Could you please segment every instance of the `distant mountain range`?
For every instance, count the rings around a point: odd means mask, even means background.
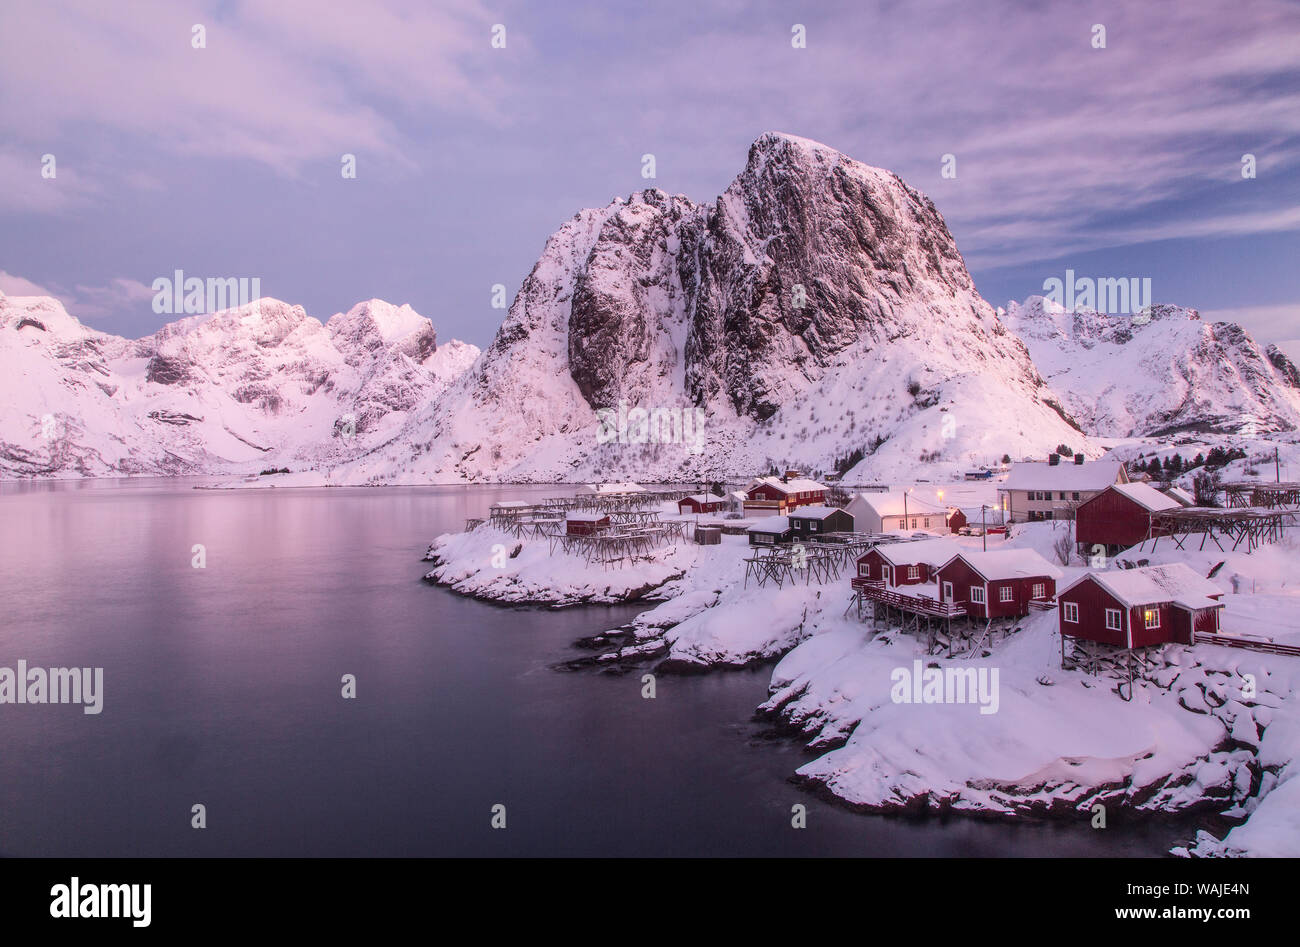
[[[0,297],[0,473],[7,477],[74,475],[184,474],[256,471],[269,466],[318,466],[339,463],[398,433],[408,415],[437,397],[479,354],[476,347],[455,341],[438,346],[432,323],[411,310],[372,299],[322,324],[299,308],[270,298],[212,315],[186,317],[143,339],[129,340],[91,330],[69,315],[58,301],[47,297]]]
[[[1300,374],[1282,347],[1261,348],[1239,325],[1202,322],[1193,310],[1158,304],[1143,318],[1067,311],[1037,296],[997,311],[980,297],[944,221],[930,200],[893,175],[806,139],[769,133],[753,143],[745,168],[714,203],[700,204],[652,188],[578,214],[552,235],[486,351],[455,341],[438,346],[432,324],[408,308],[372,300],[323,323],[277,300],[179,321],[133,342],[86,329],[49,297],[0,298],[0,476],[255,472],[259,466],[330,470],[332,482],[678,480],[714,479],[791,465],[816,471],[853,457],[859,479],[938,478],[1003,457],[1042,456],[1063,442],[1096,457],[1094,438],[1199,431],[1270,433],[1300,428]]]

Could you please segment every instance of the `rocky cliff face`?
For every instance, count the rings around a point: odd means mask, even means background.
[[[0,305],[0,476],[33,476],[239,472],[268,466],[313,467],[343,461],[392,436],[413,410],[430,402],[470,365],[478,350],[457,342],[439,347],[432,324],[409,308],[371,300],[322,324],[299,307],[270,299],[228,311],[181,319],[140,340],[129,340],[86,329],[55,300],[44,297],[6,297]]]
[[[1022,338],[1050,386],[1059,393],[1065,406],[1090,434],[1105,436],[1163,435],[1177,432],[1264,433],[1295,430],[1300,423],[1300,378],[1294,364],[1274,345],[1265,350],[1238,324],[1205,323],[1195,310],[1156,304],[1143,316],[1101,314],[1091,310],[1069,311],[1043,297],[1031,297],[1022,304],[1010,302],[1001,316],[1008,327]]]
[[[979,296],[935,205],[891,173],[863,165],[825,146],[789,135],[767,134],[752,145],[745,168],[715,202],[702,205],[652,189],[576,215],[550,238],[492,344],[474,370],[412,422],[401,438],[367,458],[367,472],[394,469],[440,479],[581,480],[604,477],[683,479],[750,472],[772,463],[828,468],[836,457],[861,448],[882,476],[928,468],[958,470],[974,462],[1049,450],[1063,440],[1082,440],[1052,402],[1025,349]],[[598,412],[639,409],[679,419],[698,409],[703,433],[694,443],[637,443],[634,423],[623,438],[601,428]]]

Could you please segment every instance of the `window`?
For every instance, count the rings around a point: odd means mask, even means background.
[[[870,577],[870,567],[868,563],[859,563],[859,575],[862,577]]]
[[[970,602],[981,604],[985,602],[984,588],[980,586],[970,586]]]
[[[1106,629],[1117,631],[1121,630],[1121,614],[1120,610],[1107,608],[1105,612]]]
[[[754,540],[758,543],[772,544],[774,540],[772,535],[768,534],[757,534]]]
[[[916,530],[917,526],[917,522],[918,522],[916,518],[912,518],[911,521],[911,528]]]
[[[1160,617],[1159,610],[1155,608],[1149,608],[1144,610],[1144,620],[1146,629],[1155,629],[1160,627]]]
[[[1035,583],[1032,587],[1032,598],[1037,599],[1041,599],[1045,597],[1045,583]]]
[[[818,523],[814,521],[809,521],[808,527],[810,531],[818,531]]]
[[[910,565],[908,568],[908,579],[918,579],[920,576],[919,565]]]
[[[1072,499],[1076,501],[1080,500],[1080,494],[1077,490],[1072,493]]]
[[[1003,586],[999,588],[999,602],[1012,602],[1014,599],[1014,591],[1012,587],[1008,586]]]
[[[923,519],[923,528],[929,528],[931,524],[929,517]]]
[[[1063,612],[1064,620],[1069,623],[1078,623],[1078,604],[1073,602],[1065,602],[1063,605]]]
[[[1042,517],[1045,520],[1053,520],[1054,515],[1052,510],[1048,510],[1043,512]]]
[[[1063,501],[1066,500],[1066,495],[1064,491],[1059,492],[1059,499]]]

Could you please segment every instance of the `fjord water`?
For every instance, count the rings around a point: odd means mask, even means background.
[[[659,677],[656,700],[641,699],[639,676],[555,670],[555,664],[581,655],[573,640],[625,623],[637,606],[511,609],[471,600],[422,582],[424,549],[434,537],[484,513],[493,499],[551,495],[555,487],[472,487],[204,490],[191,481],[134,480],[0,485],[0,666],[103,667],[103,711],[89,716],[76,705],[0,705],[0,856],[834,855],[1160,855],[1192,828],[988,823],[965,819],[913,821],[855,814],[806,792],[787,781],[808,754],[800,745],[749,719],[765,693],[770,670]],[[794,803],[807,805],[807,830],[789,826]],[[341,698],[344,674],[356,675],[356,700]],[[490,827],[491,808],[506,805],[506,829]],[[206,806],[206,829],[191,828],[193,805]],[[206,568],[192,568],[195,544],[205,546]]]

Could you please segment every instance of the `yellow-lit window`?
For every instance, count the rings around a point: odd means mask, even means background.
[[[1146,609],[1144,613],[1145,628],[1150,629],[1158,628],[1160,625],[1160,617],[1158,609]]]

